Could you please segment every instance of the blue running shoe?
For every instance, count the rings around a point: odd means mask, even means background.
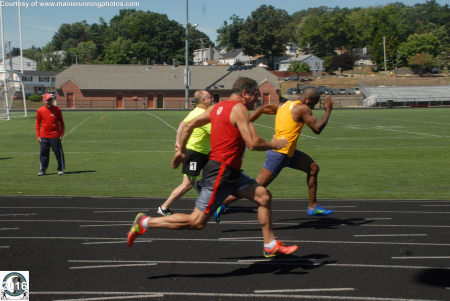
[[[308,215],[313,216],[326,216],[332,214],[334,211],[330,209],[328,210],[327,210],[323,208],[319,205],[317,204],[315,209],[310,209],[308,206],[307,213]]]
[[[214,218],[216,222],[216,223],[220,223],[220,217],[227,209],[227,205],[222,204],[222,205],[218,207],[214,213]]]

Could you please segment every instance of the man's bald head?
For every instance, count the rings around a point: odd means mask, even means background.
[[[314,105],[318,103],[320,99],[320,95],[316,88],[312,87],[309,87],[305,89],[302,94],[302,99],[305,101],[309,100],[309,101],[313,103]]]

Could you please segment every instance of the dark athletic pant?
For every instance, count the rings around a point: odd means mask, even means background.
[[[61,171],[65,168],[65,164],[64,155],[60,138],[45,138],[41,137],[40,148],[40,154],[41,170],[45,171],[48,167],[49,163],[50,147],[55,154],[58,164],[57,171]]]

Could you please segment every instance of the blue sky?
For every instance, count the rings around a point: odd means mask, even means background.
[[[394,1],[388,0],[290,0],[189,0],[189,22],[193,24],[199,24],[199,29],[209,36],[214,43],[217,37],[216,30],[223,25],[224,20],[228,21],[231,15],[235,14],[245,19],[253,11],[263,4],[272,5],[277,8],[286,10],[290,14],[300,10],[319,6],[338,7],[364,7],[384,5],[394,2],[401,2],[409,6],[419,3],[423,3],[427,1],[413,0]],[[79,7],[75,8],[61,7],[38,7],[46,2],[52,2],[47,0],[22,0],[23,4],[29,7],[21,7],[22,25],[22,40],[24,49],[34,46],[43,47],[49,42],[62,23],[72,23],[85,20],[90,24],[99,22],[99,18],[103,17],[107,22],[125,7]],[[139,4],[129,8],[166,14],[168,18],[183,24],[185,23],[186,0],[129,0],[125,1],[115,0],[116,4],[121,2],[124,6],[127,2],[133,2]],[[5,42],[11,41],[12,47],[19,47],[18,20],[18,9],[14,4],[17,0],[0,1],[3,5],[3,26]],[[107,2],[112,3],[115,1],[97,0],[86,0],[64,1],[60,0],[55,2],[87,2],[96,3]],[[450,0],[436,0],[441,5],[450,4]]]

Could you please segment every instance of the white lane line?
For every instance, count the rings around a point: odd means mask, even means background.
[[[366,218],[365,219],[369,221],[372,220],[392,220],[392,218],[388,218],[390,217],[386,218],[375,218],[377,217],[371,218],[372,217],[368,218],[370,217]]]
[[[352,235],[355,237],[412,237],[429,236],[426,234],[367,234],[363,235]]]
[[[254,290],[254,293],[280,293],[299,292],[324,292],[337,291],[335,292],[342,291],[353,291],[356,289],[352,288],[312,288],[308,289],[289,289],[269,290]]]
[[[103,224],[97,225],[99,224],[95,225],[80,225],[78,226],[82,228],[85,227],[106,227],[123,226],[128,226],[132,225],[129,223],[125,223],[127,224],[109,224],[101,225]]]
[[[82,266],[70,267],[68,268],[73,270],[77,269],[90,269],[109,268],[114,268],[129,267],[134,266],[132,267],[143,266],[153,266],[158,264],[156,263],[138,263],[134,264],[125,264],[107,265],[102,265],[86,266]]]
[[[225,293],[215,293],[193,292],[104,292],[82,291],[33,291],[33,295],[88,295],[111,295],[128,296],[132,297],[137,296],[157,295],[170,296],[180,296],[180,299],[187,297],[209,297],[209,299],[234,298],[267,298],[284,300],[289,299],[303,299],[310,300],[314,299],[321,300],[346,300],[369,301],[437,301],[439,300],[425,299],[417,299],[391,298],[359,296],[337,296],[315,295],[299,295],[277,294],[247,294]]]
[[[396,225],[398,224],[392,225],[385,225],[377,224],[379,225],[371,224],[363,224],[359,226],[370,227],[403,227],[422,228],[450,228],[450,225]]]
[[[59,299],[53,301],[86,301],[105,300],[118,300],[131,299],[156,298],[160,298],[165,296],[162,294],[156,293],[154,294],[134,295],[129,296],[125,296],[105,297],[98,297],[86,298],[66,299]]]
[[[227,238],[219,238],[219,240],[226,240],[224,241],[229,240],[255,240],[259,241],[262,240],[262,237],[231,237]]]
[[[431,246],[441,246],[450,247],[450,243],[429,243],[419,242],[415,243],[407,242],[384,242],[362,241],[322,241],[300,240],[285,240],[285,242],[298,243],[326,244],[354,244],[365,245],[363,244],[372,245],[408,245]],[[92,237],[0,237],[0,239],[9,240],[19,239],[22,240],[26,239],[33,240],[96,240],[103,241],[124,240],[124,237],[118,238]],[[210,239],[190,238],[155,238],[153,236],[149,242],[156,241],[189,241],[218,242],[222,242],[233,241],[231,240]],[[251,239],[241,239],[240,242],[255,242],[255,240]]]
[[[18,230],[21,228],[16,227],[13,227],[9,228],[0,228],[0,231],[5,231],[14,230]]]
[[[83,124],[88,120],[94,116],[96,114],[92,114],[88,116],[82,121],[77,125],[70,130],[69,132],[65,133],[64,138],[65,138],[75,131],[76,130]]]
[[[273,265],[292,265],[297,264],[300,266],[318,266],[318,265],[330,267],[366,268],[395,269],[410,269],[415,270],[437,268],[432,266],[400,265],[389,265],[367,264],[356,264],[346,263],[340,264],[334,263],[306,262],[303,260],[292,261],[280,260],[262,261],[256,260],[243,262],[237,261],[157,261],[115,260],[68,260],[68,263],[114,263],[115,265],[122,264],[174,264],[197,265],[246,265],[250,264]],[[439,266],[440,269],[450,270],[450,266]]]
[[[403,256],[401,257],[390,257],[393,259],[450,259],[450,256]]]
[[[37,213],[10,213],[6,214],[0,214],[0,216],[28,216],[37,215]]]
[[[151,113],[147,112],[145,113],[157,119],[170,128],[176,132],[177,132],[177,129],[159,117]]]
[[[123,244],[127,241],[125,239],[123,240],[113,241],[95,242],[83,242],[82,245],[96,245],[113,244]],[[152,242],[152,239],[141,239],[134,242],[135,243],[145,243]]]
[[[93,211],[93,213],[115,213],[136,212],[136,210],[105,210],[101,211]]]
[[[440,204],[436,205],[422,205],[420,206],[429,207],[450,207],[450,204],[445,204],[443,205]]]
[[[3,249],[10,248],[10,246],[0,246],[0,249]]]

